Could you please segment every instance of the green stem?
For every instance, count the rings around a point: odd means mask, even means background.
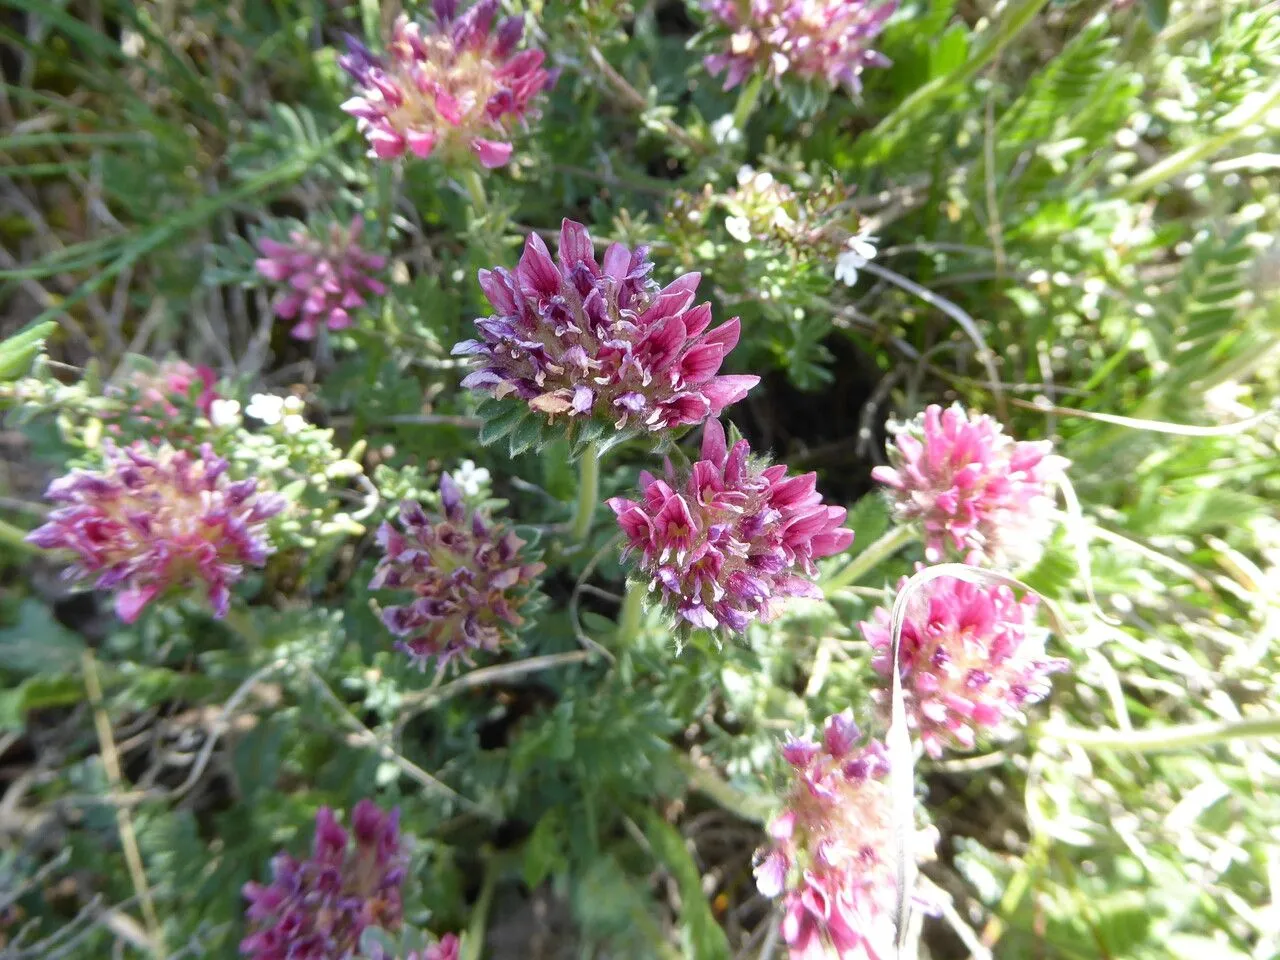
[[[480,894],[472,910],[465,940],[462,946],[462,960],[480,960],[482,954],[488,920],[500,868],[499,857],[490,852],[486,865]]]
[[[25,540],[27,532],[3,520],[0,520],[0,544],[24,553],[31,553],[40,549]]]
[[[592,521],[599,497],[599,464],[600,456],[597,443],[590,443],[583,452],[580,461],[580,477],[576,510],[570,533],[571,540],[575,543],[585,543],[590,530]]]
[[[700,764],[684,753],[677,753],[675,757],[677,764],[686,776],[690,789],[713,800],[725,809],[748,821],[763,824],[768,820],[771,804],[757,797],[747,794],[724,780],[712,766]]]
[[[466,167],[462,174],[462,179],[472,203],[473,208],[477,219],[483,219],[489,208],[488,200],[482,177],[474,165]]]
[[[1161,183],[1173,178],[1200,161],[1216,153],[1244,134],[1247,129],[1261,121],[1267,113],[1280,104],[1280,81],[1277,81],[1255,106],[1251,107],[1243,117],[1227,124],[1241,108],[1234,111],[1223,122],[1229,127],[1218,135],[1191,145],[1155,164],[1129,182],[1118,194],[1121,198],[1130,199],[1140,196]]]
[[[745,135],[747,122],[759,103],[765,76],[764,71],[757,71],[749,82],[745,85],[740,94],[733,115],[734,127]]]
[[[913,528],[906,526],[895,526],[850,560],[848,564],[823,583],[824,592],[829,596],[841,589],[857,582],[878,565],[901,548],[916,539],[916,534]]]
[[[642,580],[630,580],[627,584],[626,591],[619,615],[616,638],[616,648],[620,652],[629,648],[639,633],[642,625],[647,587]]]
[[[1280,737],[1280,716],[1266,716],[1234,721],[1209,722],[1135,731],[1108,729],[1085,730],[1053,725],[1042,728],[1040,738],[1076,745],[1089,749],[1105,749],[1141,753],[1185,750],[1216,745],[1233,739]]]
[[[1023,0],[1011,8],[993,31],[987,34],[981,47],[965,62],[946,75],[938,78],[918,88],[902,102],[871,131],[862,137],[868,144],[889,143],[891,139],[885,137],[945,90],[968,83],[983,69],[1027,26],[1049,0]],[[873,154],[869,159],[877,159]]]

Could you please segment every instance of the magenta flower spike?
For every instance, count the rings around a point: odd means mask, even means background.
[[[386,258],[367,252],[358,244],[364,227],[362,218],[356,217],[347,228],[336,223],[330,224],[325,237],[316,236],[301,229],[292,232],[288,244],[263,237],[257,245],[263,256],[254,263],[260,277],[281,286],[273,302],[274,313],[283,320],[297,320],[291,331],[293,337],[303,340],[314,339],[322,326],[334,332],[352,325],[351,312],[365,305],[369,296],[384,296],[387,287],[375,276],[385,267]]]
[[[471,654],[478,650],[495,651],[523,620],[519,611],[528,600],[531,586],[546,565],[524,560],[520,554],[525,542],[513,533],[464,506],[460,489],[448,474],[441,475],[440,496],[444,517],[430,518],[419,504],[407,500],[401,505],[400,519],[403,532],[384,522],[376,537],[385,552],[376,569],[369,589],[394,589],[411,591],[416,597],[412,602],[383,609],[383,622],[398,639],[396,645],[422,670],[433,657],[443,668],[458,660],[471,664]]]
[[[258,493],[256,479],[233,481],[227,475],[229,465],[206,444],[197,453],[139,442],[123,449],[108,441],[105,450],[106,465],[103,471],[75,470],[51,483],[45,496],[57,504],[45,524],[28,534],[27,541],[44,549],[66,549],[78,555],[67,573],[71,579],[92,580],[97,589],[116,590],[115,609],[122,621],[133,623],[148,603],[172,589],[201,588],[216,617],[223,617],[229,608],[231,586],[241,577],[245,566],[263,566],[271,551],[264,523],[285,508],[285,500],[276,494]]]
[[[1052,454],[1050,442],[1016,441],[1004,434],[998,421],[986,415],[973,414],[956,405],[945,410],[933,404],[913,420],[896,428],[896,441],[887,447],[891,465],[874,468],[871,476],[888,487],[898,522],[919,522],[924,532],[926,558],[933,564],[944,559],[949,549],[957,552],[965,563],[1015,570],[1034,566],[1052,532],[1055,488],[1069,461]]]
[[[1068,669],[1069,661],[1045,655],[1046,631],[1036,626],[1037,599],[1031,594],[1019,600],[1007,585],[979,585],[949,577],[941,577],[921,587],[926,597],[912,608],[902,628],[899,663],[908,722],[931,757],[940,757],[945,748],[973,749],[979,731],[988,730],[1001,735],[1023,718],[1023,709],[1049,694],[1051,673]],[[872,666],[884,676],[891,676],[891,616],[888,607],[879,607],[871,620],[860,624],[863,635],[876,652]],[[887,709],[886,692],[879,690],[872,694]]]
[[[642,499],[638,502],[616,496],[608,501],[627,540],[624,555],[638,552],[640,569],[650,578],[650,591],[660,590],[665,605],[690,627],[743,632],[753,620],[768,621],[778,614],[785,597],[822,597],[821,589],[811,580],[817,573],[814,560],[841,552],[851,544],[855,533],[843,527],[845,508],[824,505],[815,487],[816,473],[788,477],[785,465],[772,465],[753,457],[745,439],[728,448],[725,432],[718,420],[709,420],[704,427],[701,457],[687,474],[678,475],[669,462],[663,479],[641,473]]]
[[[893,852],[892,801],[888,780],[889,760],[883,745],[871,738],[860,745],[861,735],[848,710],[827,720],[821,741],[791,738],[781,748],[794,778],[781,812],[769,824],[770,843],[756,853],[755,878],[763,896],[782,899],[781,933],[792,960],[895,960],[896,865]],[[916,831],[913,853],[920,859],[931,855],[935,837],[932,830]]]
[[[821,80],[831,87],[843,86],[855,94],[861,90],[861,74],[867,67],[887,67],[891,61],[870,47],[898,5],[895,0],[702,0],[702,8],[730,32],[726,51],[705,57],[704,64],[713,77],[725,73],[724,90],[731,89],[759,70],[776,83],[788,74],[803,82]]]
[[[359,129],[369,142],[369,157],[386,160],[411,154],[422,159],[436,153],[448,159],[473,158],[488,169],[505,165],[513,153],[512,130],[535,115],[534,100],[554,83],[555,73],[543,68],[544,54],[536,49],[517,50],[525,26],[522,15],[496,21],[498,0],[481,0],[461,14],[457,0],[433,0],[434,24],[422,24],[402,14],[395,22],[385,56],[376,56],[353,37],[347,37],[348,52],[339,58],[339,64],[355,81],[356,93],[341,109],[357,118]]]
[[[273,880],[268,886],[249,881],[242,891],[248,903],[245,916],[249,931],[240,944],[240,953],[252,960],[351,960],[356,957],[361,933],[374,926],[395,932],[402,924],[402,890],[407,866],[398,825],[398,809],[385,814],[371,800],[363,799],[352,809],[350,830],[342,828],[328,807],[321,807],[317,814],[311,857],[300,861],[282,850],[272,861]]]
[[[694,305],[700,274],[684,274],[662,289],[648,277],[653,269],[644,246],[631,250],[619,243],[611,244],[597,263],[592,241],[584,225],[565,219],[562,224],[558,258],[553,260],[541,236],[530,234],[515,273],[500,268],[480,271],[479,282],[497,313],[475,322],[481,338],[456,344],[452,353],[479,358],[479,368],[464,378],[462,386],[485,392],[497,399],[512,398],[549,423],[560,416],[573,423],[595,422],[615,428],[654,432],[701,423],[741,399],[760,381],[756,376],[718,375],[722,361],[738,342],[740,327],[737,317],[710,331],[711,304]]]

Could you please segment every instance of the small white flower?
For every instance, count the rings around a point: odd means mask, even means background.
[[[245,409],[245,414],[259,420],[268,425],[274,425],[280,422],[283,415],[285,401],[282,397],[266,394],[256,394],[251,397],[249,404]]]
[[[238,401],[229,399],[216,399],[211,402],[210,419],[214,426],[221,427],[234,426],[240,423],[240,405]]]
[[[859,233],[851,237],[846,243],[846,249],[838,255],[835,270],[835,276],[837,280],[851,286],[856,284],[859,270],[866,266],[869,261],[875,258],[877,251],[875,244],[879,241],[877,237]]]
[[[746,217],[738,216],[731,216],[726,218],[725,224],[726,231],[735,239],[742,243],[749,243],[752,238],[749,221]]]
[[[491,480],[490,472],[486,468],[478,467],[472,460],[464,460],[452,474],[453,479],[465,496],[473,498],[478,497],[488,488]]]
[[[710,131],[716,143],[722,145],[736,143],[741,140],[741,132],[736,128],[732,114],[726,114],[715,121],[711,126]]]
[[[287,414],[282,418],[281,423],[282,427],[287,434],[295,434],[301,431],[307,426],[307,422],[301,415],[295,414]]]

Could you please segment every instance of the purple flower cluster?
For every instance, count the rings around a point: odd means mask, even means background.
[[[898,5],[894,0],[702,0],[702,7],[731,32],[726,51],[705,57],[704,64],[713,77],[725,73],[724,89],[731,89],[758,70],[764,70],[775,83],[788,73],[805,82],[821,78],[831,87],[843,85],[856,94],[861,88],[861,73],[868,67],[887,67],[891,61],[870,47]]]
[[[901,635],[899,663],[908,721],[931,757],[938,758],[947,746],[973,749],[978,729],[1000,730],[1022,716],[1022,708],[1043,698],[1050,690],[1050,674],[1068,668],[1068,661],[1045,656],[1046,632],[1035,625],[1036,598],[1030,595],[1020,600],[1005,585],[980,585],[945,576],[923,586],[928,595],[906,618]],[[883,607],[876,610],[871,621],[860,623],[863,636],[876,651],[872,666],[884,676],[891,676],[891,614]],[[884,690],[872,694],[885,703]]]
[[[1053,454],[1050,442],[1015,441],[1003,433],[1000,423],[989,416],[973,414],[956,405],[945,410],[933,404],[912,421],[897,428],[896,442],[887,447],[891,466],[874,468],[872,476],[889,488],[899,522],[919,522],[923,528],[927,559],[933,563],[943,560],[949,547],[957,551],[967,563],[1015,570],[1033,565],[1053,529],[1054,489],[1068,462]]]
[[[554,82],[554,75],[543,68],[544,54],[536,48],[517,52],[525,23],[520,15],[493,22],[499,6],[497,0],[482,0],[460,15],[457,0],[433,0],[436,24],[424,26],[402,14],[396,21],[385,57],[378,57],[353,38],[348,37],[348,51],[338,62],[354,79],[358,94],[343,104],[343,110],[357,118],[359,128],[369,142],[371,157],[386,159],[399,157],[408,152],[423,159],[436,151],[450,159],[473,155],[487,169],[507,164],[513,150],[510,139],[513,126],[530,115],[534,99]]]
[[[627,552],[639,551],[641,568],[651,579],[651,590],[661,589],[664,601],[683,620],[695,627],[743,632],[753,619],[769,620],[778,613],[781,599],[792,596],[821,597],[821,591],[811,579],[817,572],[813,560],[846,550],[855,533],[843,527],[846,509],[824,505],[815,487],[816,473],[788,477],[785,465],[771,465],[752,457],[748,443],[742,439],[728,449],[725,431],[717,419],[705,424],[700,460],[682,477],[668,464],[665,478],[641,474],[642,502],[618,498],[608,500],[628,541]]]
[[[861,736],[849,710],[826,720],[822,742],[791,738],[781,749],[795,776],[781,813],[769,824],[770,845],[757,852],[755,872],[758,890],[767,897],[783,897],[782,936],[792,960],[893,960],[896,956],[895,943],[896,869],[892,855],[892,800],[888,783],[889,761],[884,747],[873,739],[858,747]],[[918,831],[915,855],[928,855],[932,848],[932,832]]]
[[[290,332],[296,339],[313,340],[323,324],[330,330],[340,330],[352,325],[351,311],[365,305],[368,296],[383,296],[387,287],[375,276],[387,263],[383,256],[367,252],[358,244],[364,227],[362,218],[356,217],[348,228],[336,223],[329,225],[327,238],[316,237],[301,229],[291,232],[289,244],[262,237],[257,244],[263,256],[254,262],[257,272],[266,280],[283,285],[273,304],[274,313],[282,319],[298,321]]]
[[[378,541],[385,551],[369,587],[413,591],[415,598],[411,603],[385,608],[382,621],[399,639],[396,645],[422,669],[434,657],[443,667],[458,659],[469,663],[473,650],[497,650],[508,630],[523,623],[519,610],[528,598],[528,588],[545,567],[543,563],[523,561],[520,551],[524,540],[464,506],[460,489],[446,473],[439,482],[443,518],[430,518],[419,504],[406,500],[399,513],[404,532],[384,523],[378,533]]]
[[[479,282],[497,314],[475,321],[482,338],[456,344],[453,353],[480,358],[481,366],[465,378],[462,386],[488,392],[498,399],[511,394],[545,417],[592,418],[613,421],[615,426],[656,431],[701,423],[742,398],[760,379],[755,376],[717,376],[724,358],[738,342],[740,327],[736,318],[709,332],[711,305],[693,306],[699,274],[685,274],[661,290],[649,277],[653,267],[643,246],[633,251],[616,242],[607,249],[601,262],[596,261],[592,241],[584,225],[565,219],[562,224],[557,264],[538,234],[530,234],[515,274],[501,268],[480,271]]]
[[[262,566],[270,552],[263,524],[283,509],[286,502],[276,494],[259,494],[254,478],[232,481],[227,474],[229,465],[205,443],[198,453],[138,442],[123,449],[108,441],[105,450],[106,467],[103,471],[75,470],[50,484],[46,496],[57,504],[46,523],[28,535],[27,541],[42,548],[72,550],[78,557],[68,573],[74,579],[92,579],[98,589],[116,590],[115,609],[122,621],[133,622],[149,602],[170,589],[201,585],[216,616],[223,617],[229,608],[231,586],[241,577],[245,565]]]
[[[245,916],[251,932],[240,942],[240,953],[255,960],[348,960],[355,957],[362,931],[373,926],[395,932],[402,923],[402,890],[406,866],[398,825],[398,811],[384,813],[367,798],[354,807],[350,832],[339,824],[328,806],[318,810],[311,856],[302,862],[283,851],[272,860],[273,881],[268,885],[248,882],[242,891],[248,902]]]

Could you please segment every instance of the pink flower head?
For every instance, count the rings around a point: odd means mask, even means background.
[[[256,479],[232,480],[227,475],[229,465],[205,443],[198,453],[138,442],[122,450],[109,440],[105,449],[106,466],[103,471],[75,470],[51,483],[45,496],[57,504],[45,524],[28,534],[27,541],[44,549],[68,549],[78,555],[68,574],[73,579],[93,579],[96,588],[116,590],[115,609],[121,619],[131,624],[150,601],[170,589],[201,586],[217,618],[228,612],[230,588],[241,576],[245,565],[262,567],[271,551],[265,535],[264,522],[284,509],[285,501],[276,494],[258,494]]]
[[[347,38],[348,51],[338,62],[355,80],[356,95],[342,105],[342,109],[357,118],[359,128],[370,144],[369,156],[381,159],[397,158],[408,152],[422,159],[437,151],[447,158],[474,157],[487,169],[506,165],[512,153],[511,129],[534,113],[533,100],[554,82],[554,73],[543,69],[544,53],[535,49],[517,50],[524,28],[523,16],[514,16],[495,22],[498,0],[481,0],[461,14],[457,0],[434,0],[435,24],[423,25],[402,14],[395,23],[385,57],[376,56],[351,36]]]
[[[255,960],[349,960],[356,956],[362,932],[372,926],[395,932],[402,923],[402,891],[406,866],[398,824],[398,809],[385,814],[367,798],[354,806],[350,830],[342,828],[328,807],[322,807],[317,814],[311,857],[300,861],[283,851],[272,860],[273,881],[267,886],[249,881],[242,890],[247,902],[246,921],[250,931],[240,944],[240,953]]]
[[[990,416],[971,414],[957,404],[945,410],[933,404],[913,420],[897,428],[896,442],[887,447],[891,466],[874,468],[872,476],[889,488],[899,522],[920,522],[924,530],[927,558],[932,564],[941,561],[950,547],[961,554],[965,563],[1018,570],[1035,564],[1053,528],[1054,488],[1069,462],[1052,454],[1050,442],[1015,441],[1003,433],[1001,425]]]
[[[459,960],[460,952],[460,940],[455,934],[448,934],[422,952],[412,951],[404,960]]]
[[[702,0],[702,7],[731,32],[725,52],[705,57],[704,64],[713,77],[725,72],[724,90],[731,89],[759,69],[776,82],[788,73],[803,81],[821,79],[831,87],[843,85],[855,94],[861,90],[861,74],[866,67],[887,67],[891,61],[870,47],[897,6],[897,0],[878,2],[874,0]]]
[[[712,311],[708,303],[693,306],[700,274],[685,274],[661,290],[649,277],[653,267],[643,246],[633,251],[618,243],[611,244],[598,264],[590,236],[583,225],[567,219],[562,222],[558,263],[537,234],[530,234],[514,275],[501,268],[480,271],[479,282],[497,313],[475,322],[482,338],[456,344],[453,353],[480,357],[480,367],[463,380],[463,386],[491,393],[496,398],[514,395],[544,417],[595,418],[624,427],[655,431],[700,423],[742,398],[760,379],[755,376],[720,376],[717,370],[739,339],[740,327],[737,317],[709,332]]]
[[[132,371],[124,385],[124,389],[134,395],[132,413],[138,417],[161,416],[171,418],[180,415],[180,404],[189,403],[195,392],[195,408],[206,418],[210,416],[213,403],[219,396],[216,390],[217,374],[208,365],[194,366],[182,359],[172,358],[161,362],[152,370],[137,369]]]
[[[386,293],[386,286],[374,276],[385,267],[386,259],[382,256],[366,252],[359,245],[364,220],[357,216],[346,229],[337,223],[330,224],[326,237],[317,237],[301,229],[291,232],[289,244],[263,237],[257,244],[263,256],[255,262],[256,271],[268,281],[282,286],[273,303],[275,314],[285,320],[298,320],[290,332],[296,339],[314,340],[322,324],[333,331],[348,328],[352,324],[351,311],[366,305],[368,295],[381,296]]]
[[[389,955],[384,948],[375,944],[364,960],[459,960],[461,942],[455,934],[446,934],[435,943],[423,949],[412,949],[402,955]]]
[[[1046,631],[1035,626],[1037,599],[1031,594],[1019,600],[1008,586],[976,584],[943,576],[921,587],[924,595],[908,615],[902,628],[899,663],[908,720],[931,757],[938,758],[947,746],[972,749],[979,729],[1004,730],[1013,721],[1021,719],[1023,707],[1041,699],[1050,691],[1050,674],[1068,668],[1067,660],[1045,656]],[[876,609],[873,620],[859,624],[865,638],[876,651],[872,666],[884,676],[891,676],[891,614],[886,607]],[[872,694],[884,703],[884,690]]]
[[[794,778],[782,811],[769,825],[770,843],[756,853],[755,875],[759,891],[769,898],[782,897],[783,912],[781,931],[792,960],[894,960],[895,948],[896,867],[892,853],[892,801],[888,782],[889,760],[883,745],[872,739],[860,744],[861,735],[849,710],[827,719],[822,740],[791,739],[782,750]],[[922,858],[932,853],[933,832],[916,831],[915,855]]]
[[[430,518],[418,503],[404,501],[399,514],[403,532],[384,522],[377,535],[384,552],[369,587],[412,591],[416,599],[403,605],[388,607],[383,612],[383,622],[399,639],[396,645],[421,669],[433,657],[444,667],[457,659],[469,663],[472,650],[497,650],[506,634],[523,623],[519,610],[528,599],[529,587],[546,565],[522,560],[520,550],[525,541],[464,505],[460,489],[447,473],[440,480],[440,496],[444,517]]]
[[[770,465],[753,457],[745,439],[728,449],[725,432],[717,419],[705,424],[700,459],[685,476],[678,476],[668,461],[664,479],[642,473],[642,501],[614,498],[608,500],[628,541],[626,552],[639,552],[641,569],[651,578],[650,590],[661,589],[664,601],[681,619],[696,628],[724,628],[741,634],[753,619],[770,620],[779,612],[782,598],[793,596],[821,597],[822,592],[811,579],[817,573],[813,560],[846,550],[855,534],[842,526],[846,509],[824,505],[815,487],[816,474],[788,477],[785,465]]]

